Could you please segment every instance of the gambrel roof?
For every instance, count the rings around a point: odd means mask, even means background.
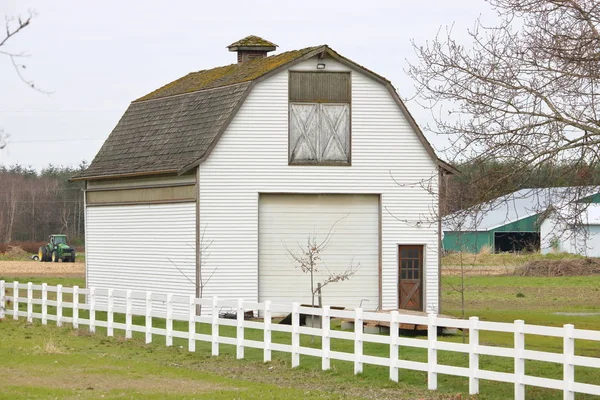
[[[164,86],[132,102],[88,168],[74,176],[72,180],[87,180],[157,174],[182,174],[194,168],[207,158],[255,83],[285,68],[318,55],[327,55],[360,72],[364,73],[385,85],[408,120],[432,159],[444,170],[455,174],[455,169],[438,159],[433,150],[390,82],[379,75],[340,55],[326,45],[292,51],[239,63],[191,73]]]

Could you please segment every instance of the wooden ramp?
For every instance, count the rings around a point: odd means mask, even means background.
[[[376,311],[376,313],[389,313],[392,311],[397,311],[400,315],[400,320],[399,329],[405,333],[411,332],[418,333],[426,332],[429,329],[427,325],[402,322],[402,315],[422,316],[427,317],[427,312],[399,309],[395,310],[388,310]],[[390,326],[390,322],[369,320],[365,319],[363,323],[365,333],[389,333]],[[341,319],[343,329],[354,329],[354,319]],[[456,319],[456,317],[442,314],[438,314],[439,317],[452,319]],[[445,327],[437,327],[441,330]]]

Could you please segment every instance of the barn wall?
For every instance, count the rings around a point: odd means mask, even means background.
[[[569,229],[551,217],[545,219],[541,226],[541,251],[543,254],[558,253],[567,253],[576,254],[589,257],[600,257],[600,225],[596,224],[585,225],[583,232],[575,232]]]
[[[87,286],[102,289],[110,288],[123,290],[152,291],[156,293],[175,293],[183,295],[195,294],[195,281],[196,225],[195,221],[196,203],[181,203],[179,204],[151,204],[87,207],[86,212],[86,240]],[[154,305],[160,309],[164,309],[164,303]]]
[[[539,214],[535,214],[537,215],[530,216],[501,226],[490,230],[490,232],[539,232],[540,228],[538,222]]]
[[[443,247],[445,251],[456,252],[461,251],[473,253],[479,253],[484,247],[488,247],[494,250],[494,232],[539,232],[540,228],[538,220],[539,214],[509,223],[488,231],[465,231],[461,232],[445,231],[443,241]]]
[[[459,252],[461,251],[471,253],[479,253],[484,246],[491,247],[493,246],[492,237],[488,231],[464,232],[446,232],[444,232],[443,245],[443,249],[448,252]]]
[[[426,246],[425,257],[426,275],[425,286],[428,309],[438,310],[438,235],[434,216],[437,212],[437,198],[427,191],[438,192],[437,167],[385,87],[362,74],[352,70],[352,166],[288,166],[288,71],[282,71],[256,85],[207,160],[201,164],[199,181],[200,225],[204,243],[210,244],[209,254],[202,254],[203,276],[213,275],[204,290],[204,296],[241,297],[253,300],[258,299],[258,193],[360,193],[381,194],[382,254],[382,295],[384,308],[397,308],[397,244],[422,244]],[[312,59],[295,66],[292,70],[316,70],[317,59]],[[350,71],[350,69],[330,59],[325,59],[328,71]]]

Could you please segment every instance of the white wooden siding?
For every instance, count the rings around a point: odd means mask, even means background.
[[[356,273],[348,281],[333,283],[324,287],[322,291],[323,304],[355,308],[360,306],[361,300],[365,299],[363,307],[368,310],[374,310],[378,307],[379,295],[379,199],[377,195],[288,195],[265,194],[260,196],[259,209],[259,301],[269,300],[278,304],[289,304],[296,302],[312,304],[310,274],[304,272],[291,260],[288,250],[300,256],[304,254],[300,247],[306,248],[309,234],[318,244],[330,237],[317,265],[314,287],[331,273],[341,273],[347,270],[352,263],[356,268]]]
[[[288,166],[288,71],[283,71],[259,83],[255,86],[209,157],[200,167],[200,229],[206,231],[204,240],[211,243],[210,255],[204,257],[203,270],[215,273],[204,290],[205,296],[217,295],[232,298],[258,299],[258,209],[259,193],[328,193],[381,194],[382,208],[382,292],[384,308],[397,308],[397,244],[425,244],[425,285],[427,309],[437,310],[438,288],[438,246],[437,225],[434,221],[438,200],[425,187],[437,193],[438,181],[436,164],[430,157],[385,87],[360,73],[352,70],[352,166]],[[294,66],[292,70],[316,70],[317,59]],[[330,59],[325,59],[327,70],[348,71],[346,67]]]
[[[88,207],[86,213],[86,241],[87,287],[141,290],[149,290],[158,293],[170,293],[195,294],[195,253],[196,207],[195,203],[109,206]]]

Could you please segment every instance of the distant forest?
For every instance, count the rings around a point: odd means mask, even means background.
[[[87,164],[83,163],[78,167],[62,167],[50,165],[39,173],[30,167],[24,167],[20,165],[5,167],[0,166],[0,241],[4,243],[28,241],[45,241],[51,233],[58,233],[67,234],[70,242],[76,245],[83,243],[84,233],[84,225],[83,182],[69,182],[69,178],[79,171],[86,168]]]

